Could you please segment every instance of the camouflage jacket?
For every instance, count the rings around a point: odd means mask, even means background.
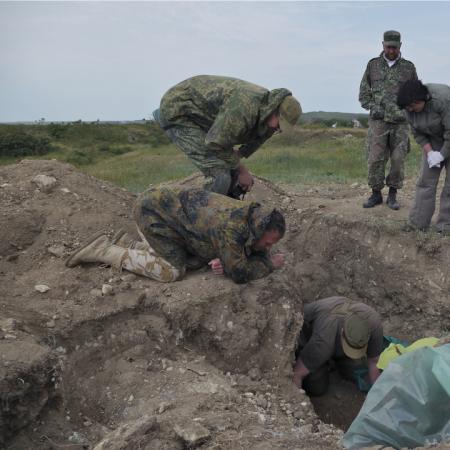
[[[404,82],[412,79],[417,80],[417,75],[415,67],[413,63],[400,57],[390,68],[382,52],[380,56],[370,60],[365,71],[360,85],[359,100],[364,109],[370,110],[370,118],[382,120],[391,123],[404,123],[406,119],[405,113],[399,109],[396,102],[399,86]]]
[[[232,152],[234,146],[240,145],[239,151],[240,155],[247,158],[261,146],[274,132],[266,126],[266,121],[279,106],[285,97],[291,95],[290,91],[282,88],[270,91],[257,85],[238,79],[221,76],[200,75],[188,79],[178,84],[165,93],[161,100],[160,109],[164,129],[175,125],[188,126],[198,126],[207,133],[205,143],[212,152],[228,149]]]
[[[418,113],[410,112],[406,112],[407,119],[410,124],[417,143],[422,146],[429,142],[434,150],[440,151],[445,158],[450,158],[450,87],[443,84],[426,84],[431,98],[426,102],[423,110]]]
[[[146,235],[146,216],[151,217],[152,222],[149,228],[151,233],[164,235],[163,227],[169,227],[171,231],[175,231],[187,253],[197,256],[206,263],[215,258],[220,258],[226,275],[230,277],[237,283],[243,283],[266,276],[273,271],[273,266],[266,252],[254,251],[252,244],[263,235],[263,220],[271,211],[266,210],[257,203],[237,200],[201,189],[182,189],[161,187],[144,192],[138,199],[135,211],[137,223],[142,232]],[[154,223],[154,217],[158,217],[158,223]]]

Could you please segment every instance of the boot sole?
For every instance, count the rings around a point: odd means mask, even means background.
[[[72,264],[73,259],[83,250],[93,242],[100,237],[105,234],[103,231],[99,231],[88,241],[85,244],[70,255],[65,262],[65,266],[71,268],[76,266],[76,264]]]
[[[376,203],[373,205],[369,205],[363,204],[363,208],[369,209],[382,204],[384,202],[382,201],[377,203]]]

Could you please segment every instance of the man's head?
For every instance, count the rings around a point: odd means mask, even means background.
[[[271,213],[267,216],[262,219],[262,235],[257,239],[253,245],[254,249],[260,251],[267,251],[283,237],[285,233],[286,229],[286,225],[285,220],[283,216],[277,209],[273,209]]]
[[[278,108],[275,112],[271,114],[267,120],[267,126],[271,129],[277,131],[284,128],[283,124],[288,124],[293,127],[298,121],[302,113],[301,104],[291,95],[285,97]]]
[[[341,337],[341,342],[343,350],[346,356],[352,359],[360,359],[366,356],[367,348],[370,335],[370,330],[369,323],[364,319],[355,314],[350,314],[345,319]]]
[[[408,80],[400,86],[397,96],[397,104],[400,109],[405,109],[409,112],[414,112],[419,113],[424,109],[426,101],[430,98],[429,94],[428,89],[420,80]]]
[[[392,61],[396,60],[400,54],[401,40],[401,36],[399,32],[394,30],[389,30],[384,33],[383,38],[383,44],[384,54],[386,58]]]

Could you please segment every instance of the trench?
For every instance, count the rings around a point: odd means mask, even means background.
[[[259,291],[269,290],[268,284],[246,290],[235,286],[218,302],[216,293],[214,311],[211,313],[211,299],[179,314],[164,311],[163,306],[150,303],[135,311],[85,325],[68,336],[59,339],[53,346],[66,349],[59,355],[64,370],[56,381],[58,389],[38,418],[13,439],[6,448],[13,450],[24,448],[23,443],[33,442],[36,449],[57,448],[62,436],[71,437],[72,448],[90,448],[89,444],[127,420],[137,420],[144,412],[161,409],[163,404],[174,405],[186,415],[193,414],[193,405],[202,410],[208,403],[196,393],[185,394],[179,382],[181,373],[192,384],[202,385],[202,372],[211,371],[219,379],[220,373],[249,373],[246,361],[251,359],[251,352],[244,351],[243,335],[253,345],[244,327],[250,310],[254,316],[249,326],[252,332],[271,337],[278,325],[270,322],[272,316],[279,313],[276,305],[270,307]],[[280,279],[273,289],[279,297],[298,305],[298,299],[288,298],[295,290],[299,299],[308,302],[329,296],[340,295],[369,304],[380,313],[386,334],[411,341],[426,336],[440,336],[448,332],[450,309],[445,297],[445,289],[432,291],[422,282],[440,259],[448,260],[448,253],[429,254],[407,238],[385,233],[377,229],[337,221],[331,218],[310,218],[301,233],[288,238],[286,246],[292,248],[295,263],[284,279]],[[365,397],[353,383],[341,379],[336,372],[332,372],[329,391],[323,396],[310,399],[319,419],[345,431],[358,413]],[[162,421],[155,435],[153,448],[183,448],[167,424]],[[288,356],[269,354],[250,361],[263,373],[267,367],[288,361]],[[288,320],[281,325],[289,329],[279,339],[288,343],[287,353],[294,353],[299,329],[294,329],[296,321]],[[242,334],[234,338],[231,331],[218,329],[222,323],[238,322],[242,314]],[[250,302],[250,307],[235,299],[238,294]],[[226,348],[232,342],[236,353]],[[442,281],[436,280],[435,285],[443,285]]]
[[[339,295],[370,305],[380,314],[385,335],[393,336],[411,343],[417,339],[430,336],[441,337],[449,334],[448,320],[450,316],[450,309],[446,293],[448,288],[449,272],[447,268],[450,254],[447,241],[437,241],[434,235],[403,235],[398,232],[364,224],[337,220],[333,214],[328,217],[318,218],[308,223],[301,239],[296,241],[296,254],[306,256],[306,261],[299,263],[296,268],[296,276],[302,281],[302,296],[307,302],[330,296]],[[311,398],[312,404],[320,420],[346,431],[358,414],[367,395],[358,390],[356,384],[340,377],[337,371],[331,367],[329,388],[325,395]],[[434,271],[443,265],[444,269],[438,277],[432,275]]]

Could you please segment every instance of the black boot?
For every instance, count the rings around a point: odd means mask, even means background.
[[[390,186],[387,201],[387,205],[390,209],[397,210],[401,207],[396,199],[397,189]]]
[[[372,189],[372,194],[368,199],[363,205],[364,208],[371,208],[375,206],[383,203],[383,198],[380,190],[378,190]]]

